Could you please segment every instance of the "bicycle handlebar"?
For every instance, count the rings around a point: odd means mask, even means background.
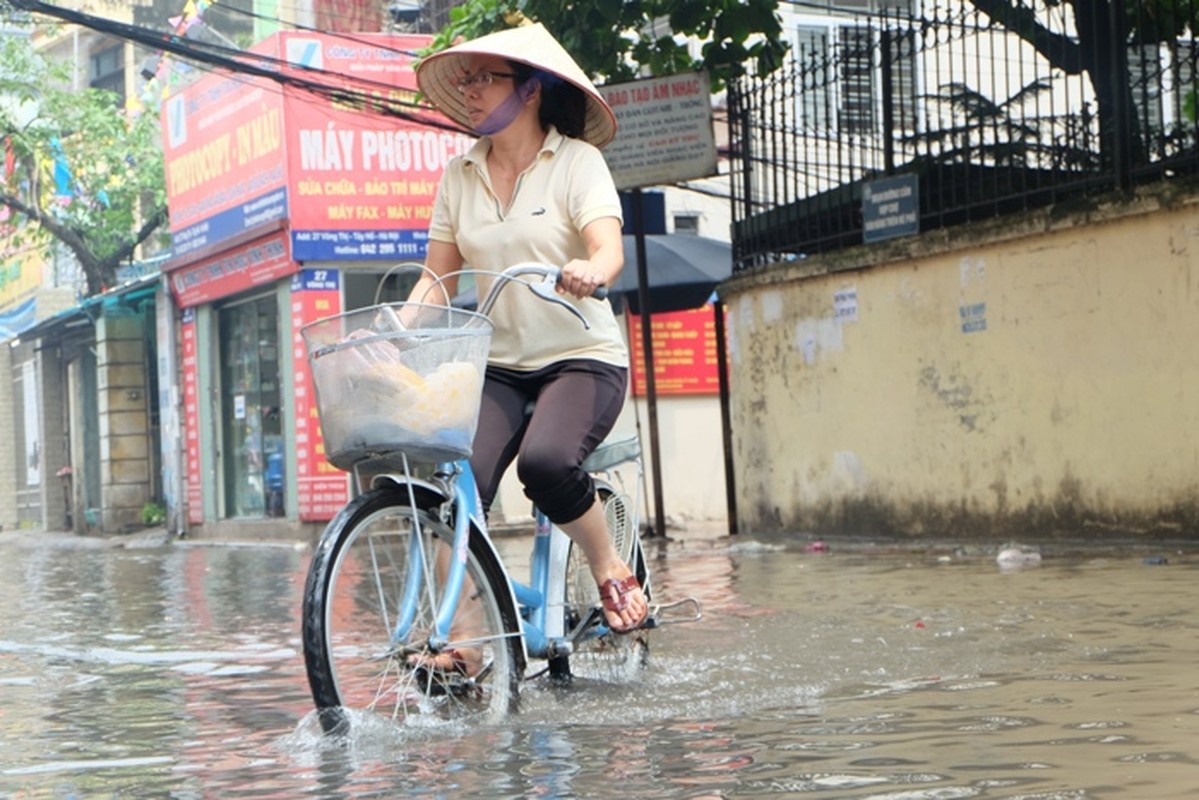
[[[424,297],[436,286],[440,286],[447,278],[468,274],[486,275],[494,280],[486,296],[479,299],[477,306],[478,313],[487,316],[498,298],[499,292],[511,282],[522,283],[544,300],[563,306],[578,318],[587,329],[591,326],[578,308],[558,294],[556,289],[561,277],[561,268],[540,262],[523,262],[513,265],[498,273],[487,270],[464,269],[455,271],[439,277],[420,262],[403,262],[389,269],[384,275],[384,279],[398,269],[409,269],[423,272],[432,279],[432,285],[426,288]],[[591,297],[602,300],[609,298],[609,287],[601,285],[592,292]],[[403,325],[393,311],[388,310],[389,322],[397,329],[403,329]],[[376,292],[375,305],[381,305],[379,299],[382,283]],[[525,276],[539,276],[542,280],[537,281],[525,280]]]
[[[542,299],[562,306],[575,315],[588,330],[590,325],[585,316],[572,304],[557,294],[556,287],[561,277],[561,269],[555,266],[538,262],[523,262],[511,266],[498,273],[486,296],[479,301],[477,309],[478,313],[488,315],[503,288],[512,281],[523,283]],[[606,299],[608,295],[608,287],[600,286],[590,295],[597,299]],[[523,280],[524,275],[537,275],[542,277],[542,281],[532,282]]]

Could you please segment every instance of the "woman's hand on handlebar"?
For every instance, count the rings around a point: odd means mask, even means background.
[[[560,278],[558,282],[558,289],[559,293],[572,295],[578,298],[590,297],[595,294],[597,289],[607,284],[607,277],[602,270],[590,261],[581,259],[576,259],[569,262],[561,268]]]

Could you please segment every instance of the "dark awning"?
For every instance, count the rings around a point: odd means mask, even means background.
[[[159,273],[153,273],[126,282],[122,285],[85,299],[75,306],[59,312],[24,329],[16,332],[16,338],[25,341],[39,339],[56,332],[61,328],[76,325],[82,321],[93,323],[102,313],[104,309],[120,305],[130,305],[153,295],[158,289],[160,278]]]

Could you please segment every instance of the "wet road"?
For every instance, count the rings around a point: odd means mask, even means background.
[[[1199,551],[1109,547],[1088,551],[1046,550],[1039,567],[1000,569],[994,549],[902,551],[832,544],[824,554],[745,538],[734,540],[684,531],[650,548],[662,600],[693,594],[705,604],[706,620],[655,632],[648,674],[636,684],[527,688],[522,714],[495,728],[402,732],[382,724],[361,727],[349,741],[332,741],[316,733],[299,650],[299,611],[307,548],[184,544],[136,547],[62,537],[36,544],[5,533],[0,541],[0,797],[550,797],[1051,798],[1178,798],[1199,796]],[[524,543],[505,540],[508,554],[519,559]]]

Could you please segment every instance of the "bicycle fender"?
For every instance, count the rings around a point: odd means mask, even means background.
[[[390,484],[401,487],[410,483],[416,488],[422,489],[445,499],[445,494],[440,487],[428,481],[414,477],[408,478],[401,474],[384,473],[372,477],[370,488],[378,488],[386,484]]]

